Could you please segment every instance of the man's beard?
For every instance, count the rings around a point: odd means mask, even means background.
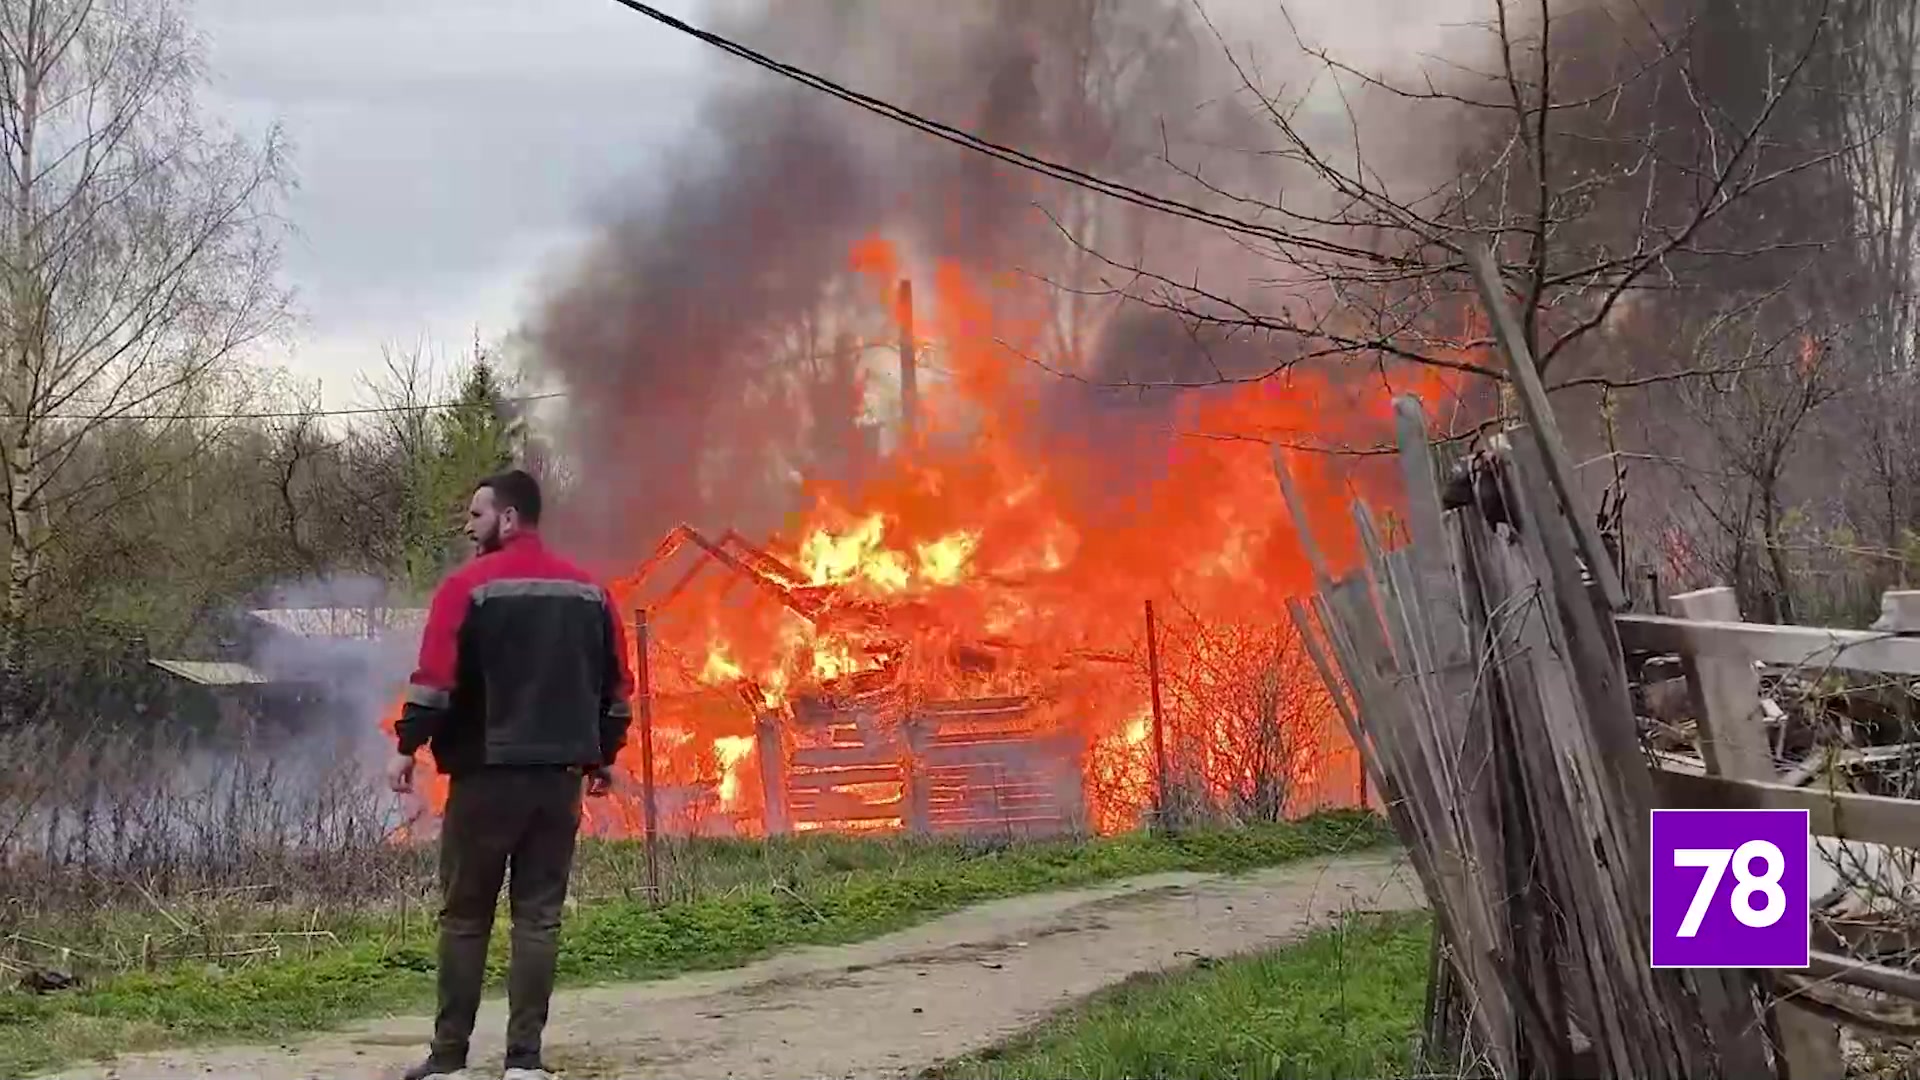
[[[497,529],[484,534],[474,537],[474,544],[477,554],[481,555],[488,554],[498,551],[502,546],[499,533]]]

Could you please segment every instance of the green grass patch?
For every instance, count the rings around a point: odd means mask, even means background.
[[[674,846],[673,894],[688,897],[654,908],[618,886],[636,856],[632,843],[594,843],[584,849],[575,882],[581,901],[564,922],[560,976],[569,985],[644,979],[733,966],[793,945],[841,943],[865,939],[985,900],[1172,870],[1233,872],[1377,846],[1392,839],[1382,821],[1372,816],[1343,811],[1280,825],[1167,837],[1138,834],[1096,840],[998,844],[809,837],[762,842],[709,840]],[[0,992],[0,1076],[26,1076],[68,1062],[135,1050],[213,1040],[268,1039],[331,1027],[349,1020],[430,1007],[433,981],[433,936],[416,904],[411,920],[385,913],[330,920],[335,945],[236,967],[196,961],[88,979],[82,988],[48,995]],[[494,934],[496,977],[504,970],[507,948],[504,913]]]
[[[1294,945],[1167,974],[1139,977],[1102,993],[1007,1045],[929,1071],[929,1080],[1174,1080],[1350,1080],[1406,1075],[1413,1065],[1426,987],[1431,919],[1423,913],[1357,914]]]

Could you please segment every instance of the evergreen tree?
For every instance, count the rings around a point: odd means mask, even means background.
[[[512,466],[525,440],[525,425],[502,374],[484,350],[476,349],[475,357],[458,376],[456,394],[448,407],[431,416],[410,469],[413,497],[404,551],[407,585],[422,597],[465,555],[466,542],[460,531],[475,483],[488,475]]]

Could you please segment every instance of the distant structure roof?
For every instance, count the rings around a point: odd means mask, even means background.
[[[272,680],[246,664],[233,662],[166,659],[153,659],[149,662],[157,668],[199,685],[221,687],[247,685],[264,685]]]
[[[360,607],[331,607],[327,608],[274,608],[256,609],[249,612],[252,617],[285,632],[308,638],[378,638],[388,633],[417,631],[424,626],[427,614],[426,608]]]

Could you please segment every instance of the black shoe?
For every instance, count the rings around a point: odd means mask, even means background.
[[[430,1057],[425,1061],[407,1070],[401,1076],[401,1080],[452,1080],[465,1069],[465,1062],[454,1063]]]

